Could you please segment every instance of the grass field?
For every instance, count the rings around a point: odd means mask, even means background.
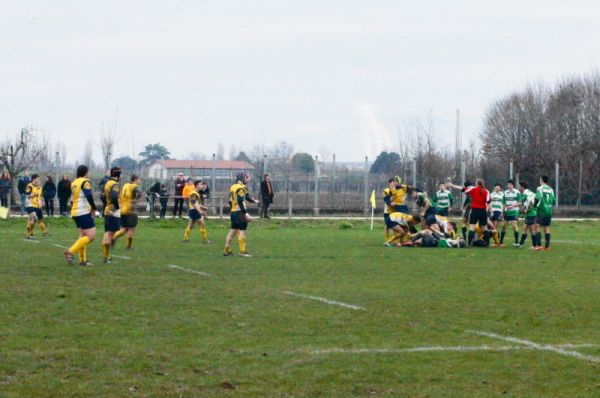
[[[0,397],[126,397],[350,397],[595,397],[600,396],[600,239],[599,224],[585,222],[555,223],[552,252],[538,252],[522,249],[427,249],[382,247],[381,223],[373,233],[364,222],[259,221],[250,226],[249,247],[255,257],[222,257],[222,242],[229,226],[225,221],[209,220],[208,226],[213,245],[201,245],[198,230],[192,233],[192,244],[181,244],[184,221],[141,222],[134,252],[125,251],[121,241],[114,252],[122,257],[109,267],[101,264],[99,239],[91,244],[90,260],[97,265],[89,268],[65,265],[60,246],[69,246],[77,235],[71,219],[49,220],[51,238],[40,238],[38,243],[23,240],[25,219],[15,219],[0,223]]]

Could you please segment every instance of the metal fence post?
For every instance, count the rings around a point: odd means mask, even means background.
[[[583,162],[582,158],[581,160],[580,158],[579,167],[579,175],[578,194],[577,206],[578,208],[581,206],[582,186],[583,163]]]
[[[364,181],[364,212],[365,216],[368,215],[369,211],[369,206],[368,199],[369,201],[368,192],[368,179],[369,175],[368,160],[368,156],[365,156],[365,160]]]
[[[315,158],[315,171],[314,178],[315,176],[314,189],[314,206],[313,210],[314,212],[314,216],[318,216],[319,214],[319,175],[320,171],[318,155],[316,155]]]
[[[509,166],[509,179],[513,179],[513,160],[511,159]]]
[[[292,217],[292,212],[293,214],[292,207],[292,197],[290,196],[288,196],[288,218],[291,219]]]
[[[559,175],[560,169],[559,162],[560,161],[556,160],[555,167],[555,190],[556,204],[556,208],[560,207],[559,206]]]
[[[223,219],[223,197],[220,196],[219,199],[219,218]]]

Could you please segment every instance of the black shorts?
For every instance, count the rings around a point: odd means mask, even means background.
[[[505,215],[504,218],[505,221],[518,221],[518,216],[516,215]]]
[[[525,217],[525,225],[529,225],[530,226],[535,224],[536,220],[536,216],[532,216],[528,217]]]
[[[188,213],[189,218],[193,221],[196,221],[201,219],[202,218],[202,214],[195,209],[190,209]]]
[[[28,214],[35,213],[37,219],[39,220],[43,220],[43,214],[42,209],[33,207],[27,207],[26,210]]]
[[[120,224],[121,228],[134,228],[137,226],[138,222],[138,215],[136,214],[130,214],[126,215],[122,215],[120,220]]]
[[[77,228],[84,230],[95,228],[95,224],[92,215],[88,213],[88,214],[77,216],[72,217],[76,224]]]
[[[105,224],[104,226],[105,232],[117,232],[120,228],[120,218],[118,217],[113,216],[109,215],[104,215]]]
[[[248,224],[245,219],[245,215],[240,211],[236,211],[238,212],[232,212],[230,216],[231,222],[231,229],[241,230],[243,231],[247,229]]]
[[[398,205],[396,206],[395,207],[395,211],[397,212],[406,213],[404,214],[409,214],[408,206],[406,205]]]
[[[431,226],[432,225],[437,224],[437,219],[435,214],[430,214],[425,217],[425,223],[427,226]]]
[[[448,215],[449,208],[436,208],[436,213],[441,216],[445,217],[449,216]]]
[[[493,211],[492,214],[491,218],[490,216],[491,221],[500,221],[502,218],[502,212],[500,211]]]
[[[480,227],[484,228],[483,227],[487,226],[488,218],[486,209],[471,209],[469,217],[469,224],[472,225],[479,223]]]
[[[552,216],[545,216],[537,215],[536,220],[535,218],[535,223],[538,224],[543,227],[547,227],[551,225],[551,222]]]
[[[384,220],[385,224],[388,229],[392,229],[397,223],[392,222],[390,218],[389,214],[384,214]]]
[[[470,212],[471,212],[471,208],[469,207],[463,209],[462,218],[466,220],[469,220]]]

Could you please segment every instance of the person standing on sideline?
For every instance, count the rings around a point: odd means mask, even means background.
[[[534,205],[537,209],[537,216],[535,222],[534,228],[536,231],[536,245],[535,250],[549,250],[551,235],[550,225],[553,213],[553,207],[556,203],[556,198],[553,189],[548,184],[550,178],[544,174],[540,179],[540,185],[537,189],[535,195],[535,200]],[[540,227],[543,227],[545,236],[545,246],[542,248]]]
[[[8,196],[12,188],[11,181],[10,177],[7,171],[3,171],[2,176],[0,178],[0,206],[4,207],[8,207]]]
[[[238,236],[239,251],[240,256],[247,257],[252,257],[247,249],[246,243],[247,229],[248,223],[252,221],[252,217],[248,213],[246,206],[246,202],[254,203],[258,204],[260,202],[249,195],[247,185],[250,179],[249,175],[242,172],[236,175],[236,182],[230,188],[230,194],[229,201],[231,208],[231,212],[230,216],[231,222],[231,227],[226,238],[224,252],[224,256],[232,256],[231,244],[235,236]]]
[[[160,213],[160,218],[163,219],[165,218],[167,208],[168,198],[169,194],[167,188],[164,184],[160,184],[160,189],[158,194],[161,208]]]
[[[54,212],[54,199],[57,193],[57,189],[55,184],[51,176],[47,176],[46,181],[43,186],[42,190],[42,194],[44,199],[45,205],[45,209],[48,217],[53,216]]]
[[[274,193],[272,183],[269,174],[264,174],[263,180],[261,183],[261,193],[262,205],[261,216],[264,218],[269,218],[268,211],[269,205],[273,203]]]
[[[21,203],[20,213],[21,217],[24,214],[25,210],[26,195],[25,191],[27,186],[31,183],[31,179],[29,176],[29,171],[25,169],[23,176],[20,177],[18,181],[18,191],[20,195]]]
[[[71,196],[71,183],[67,175],[65,174],[62,179],[58,184],[57,190],[57,194],[59,201],[59,211],[62,216],[67,216],[67,205],[69,200]]]
[[[177,216],[180,217],[182,216],[183,204],[184,201],[183,196],[183,190],[186,184],[183,173],[179,173],[174,185],[174,200],[173,213],[173,217]]]

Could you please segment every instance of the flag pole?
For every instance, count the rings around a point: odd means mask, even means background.
[[[374,207],[372,207],[371,212],[371,223],[370,230],[373,231],[374,223]]]

